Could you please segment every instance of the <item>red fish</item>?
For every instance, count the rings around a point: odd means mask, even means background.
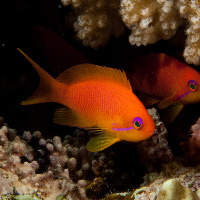
[[[134,72],[130,73],[128,71],[126,74],[129,79],[134,91],[138,91],[142,93],[141,100],[145,105],[152,105],[158,103],[157,106],[160,109],[166,109],[165,116],[165,121],[168,123],[172,122],[177,116],[185,105],[200,102],[200,86],[199,88],[200,80],[200,74],[194,69],[188,65],[179,61],[172,57],[162,53],[160,54],[148,55],[134,60],[132,64],[136,67]]]
[[[146,139],[154,133],[155,127],[154,122],[144,106],[132,91],[130,84],[124,72],[116,69],[89,64],[78,65],[70,68],[65,71],[55,79],[41,68],[29,57],[22,51],[17,49],[23,54],[36,70],[40,78],[40,84],[34,94],[25,101],[22,102],[22,105],[50,102],[57,102],[65,106],[56,110],[54,117],[54,122],[59,124],[64,125],[82,128],[100,133],[100,134],[90,140],[86,147],[89,151],[93,152],[100,151],[121,140],[136,142]]]

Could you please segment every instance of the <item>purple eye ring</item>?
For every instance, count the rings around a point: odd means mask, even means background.
[[[139,117],[135,117],[133,120],[133,124],[134,128],[138,130],[142,128],[143,124],[143,122],[141,118]]]
[[[198,90],[197,89],[197,85],[196,81],[192,80],[189,80],[188,82],[188,86],[189,90],[194,91]]]

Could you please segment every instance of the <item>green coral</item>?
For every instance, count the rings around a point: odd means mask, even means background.
[[[38,198],[37,194],[29,195],[20,195],[16,194],[18,195],[14,194],[6,194],[1,196],[2,198],[2,200],[43,200],[39,198]],[[67,200],[65,197],[65,195],[60,195],[55,199],[58,200]]]
[[[23,195],[9,194],[4,194],[6,195],[2,195],[2,200],[40,200],[42,199],[38,198],[36,194],[30,195]]]
[[[63,195],[59,195],[56,199],[57,200],[67,200],[65,197],[64,193]]]

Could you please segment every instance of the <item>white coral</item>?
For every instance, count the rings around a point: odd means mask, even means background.
[[[118,12],[119,0],[110,0],[109,3],[105,0],[95,0],[97,1],[91,0],[62,0],[63,5],[68,6],[66,5],[71,5],[75,10],[78,15],[74,23],[74,28],[77,34],[78,39],[83,40],[83,45],[87,46],[91,46],[93,48],[97,48],[105,45],[112,35],[117,37],[123,34],[124,28],[122,21]]]
[[[128,28],[132,30],[131,34],[129,37],[129,42],[133,45],[138,45],[136,46],[151,44],[155,43],[161,39],[165,39],[165,40],[170,38],[175,34],[177,29],[181,23],[180,17],[179,16],[178,11],[174,5],[174,0],[121,0],[120,9],[120,13],[125,24]]]
[[[187,30],[186,31],[186,35],[188,36],[186,42],[186,47],[183,54],[185,58],[187,63],[192,64],[199,65],[200,63],[200,1],[198,0],[179,0],[178,6],[179,8],[180,15],[188,20],[189,24],[190,24]]]
[[[161,39],[165,39],[166,40],[172,37],[182,23],[183,19],[187,19],[189,26],[186,31],[187,38],[186,47],[183,54],[187,63],[191,63],[196,65],[200,65],[200,0],[110,0],[109,3],[105,0],[60,0],[66,6],[71,5],[74,9],[78,17],[75,17],[74,26],[78,39],[82,40],[83,44],[87,46],[89,45],[93,48],[97,48],[105,45],[112,35],[119,36],[123,33],[124,27],[123,23],[131,30],[131,34],[129,37],[130,44],[139,46],[142,45],[146,45],[155,43]]]

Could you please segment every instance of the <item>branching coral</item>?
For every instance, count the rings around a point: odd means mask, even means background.
[[[139,46],[142,45],[152,44],[156,42],[161,39],[168,39],[172,37],[176,32],[176,30],[179,26],[181,22],[180,18],[178,14],[178,10],[174,6],[174,0],[155,0],[151,1],[147,0],[121,0],[121,7],[120,12],[123,20],[126,26],[132,30],[131,36],[130,34],[129,39],[130,44]]]
[[[178,4],[180,15],[188,20],[189,24],[189,26],[187,30],[186,31],[187,36],[186,47],[184,51],[184,56],[186,60],[187,63],[192,64],[199,65],[200,63],[200,1],[198,0],[179,0]]]
[[[107,0],[100,0],[96,1],[90,0],[82,1],[84,0],[61,0],[64,6],[70,5],[74,8],[75,12],[73,19],[75,19],[74,24],[75,31],[77,32],[77,37],[82,40],[84,45],[94,48],[105,45],[112,35],[117,36],[121,35],[123,32],[124,26],[122,22],[131,30],[131,34],[129,37],[130,44],[139,46],[142,45],[146,45],[155,43],[161,39],[165,39],[166,40],[172,37],[185,19],[189,22],[189,26],[186,30],[187,39],[186,43],[186,47],[183,54],[187,63],[198,65],[200,64],[200,41],[199,37],[200,31],[200,2],[197,0],[127,0],[111,0],[108,5]]]
[[[116,36],[116,37],[121,35],[124,31],[124,27],[121,19],[119,13],[118,15],[119,0],[112,0],[108,2],[104,0],[96,0],[98,1],[92,0],[62,0],[63,5],[68,6],[66,5],[70,5],[73,6],[75,10],[78,15],[74,23],[74,27],[78,38],[84,42],[82,43],[86,46],[90,46],[89,45],[93,48],[97,48],[101,46],[105,45],[112,35]]]

